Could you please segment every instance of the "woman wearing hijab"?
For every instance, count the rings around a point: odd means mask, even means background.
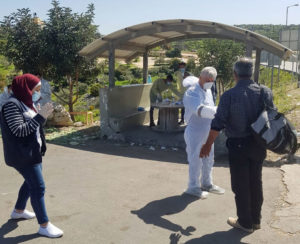
[[[49,221],[46,210],[44,200],[45,185],[42,174],[42,157],[45,154],[46,148],[44,133],[42,127],[48,116],[52,113],[53,109],[50,103],[45,104],[42,108],[37,108],[33,105],[40,97],[41,84],[40,79],[33,75],[29,74],[25,74],[20,76],[15,77],[12,83],[12,88],[13,94],[3,106],[1,110],[0,117],[5,161],[7,165],[13,167],[22,175],[25,180],[19,191],[18,197],[15,208],[11,214],[11,219],[31,219],[36,217],[40,226],[38,233],[51,238],[59,237],[63,235],[63,231],[53,225]],[[31,203],[34,213],[25,209],[27,201],[30,197]]]

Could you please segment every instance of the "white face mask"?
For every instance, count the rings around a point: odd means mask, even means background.
[[[213,82],[206,82],[205,84],[204,82],[203,89],[207,90],[210,89],[211,89],[212,85],[213,87]]]

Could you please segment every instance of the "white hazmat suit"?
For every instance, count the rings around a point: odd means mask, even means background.
[[[199,158],[200,150],[205,143],[208,137],[212,120],[216,111],[216,108],[213,99],[212,93],[210,89],[204,90],[197,81],[193,83],[185,93],[183,100],[185,108],[185,121],[187,122],[187,126],[185,130],[184,137],[186,144],[186,149],[189,165],[189,177],[188,190],[192,191],[197,190],[201,192],[201,187],[208,187],[213,185],[212,178],[212,169],[214,162],[214,145],[212,148],[209,157],[205,158]],[[200,180],[200,175],[201,177],[201,183]]]

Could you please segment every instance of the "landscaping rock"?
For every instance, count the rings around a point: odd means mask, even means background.
[[[73,122],[70,115],[63,106],[57,103],[53,103],[54,110],[52,114],[48,117],[47,121],[47,125],[50,126],[69,126],[73,125]]]
[[[73,125],[76,127],[81,127],[85,125],[81,122],[75,122]]]

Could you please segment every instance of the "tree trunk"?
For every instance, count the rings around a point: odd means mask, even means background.
[[[69,112],[73,112],[73,88],[74,86],[73,81],[71,76],[67,76],[67,78],[69,85],[69,97],[68,102]],[[71,118],[74,122],[74,115],[71,115]]]

